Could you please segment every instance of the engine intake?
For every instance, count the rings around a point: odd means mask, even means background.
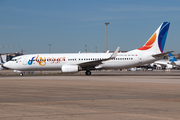
[[[80,66],[76,65],[62,65],[61,70],[63,73],[72,73],[77,72],[81,70]]]

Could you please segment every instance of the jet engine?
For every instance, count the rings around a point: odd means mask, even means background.
[[[172,69],[173,67],[173,65],[169,64],[168,63],[166,68],[168,69]]]
[[[76,65],[70,65],[66,64],[68,65],[62,65],[61,70],[63,73],[70,73],[79,72],[77,71],[81,70],[80,66]]]

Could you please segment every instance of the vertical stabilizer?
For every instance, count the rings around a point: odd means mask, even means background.
[[[168,54],[170,62],[174,62],[178,60],[172,55],[174,54],[170,53]]]
[[[140,48],[136,49],[138,51],[144,52],[143,51],[155,53],[157,54],[158,53],[163,53],[164,48],[165,44],[168,31],[170,23],[171,22],[163,22],[155,32],[145,44],[145,45]]]

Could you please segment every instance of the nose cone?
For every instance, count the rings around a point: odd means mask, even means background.
[[[11,65],[7,62],[1,65],[3,66],[1,67],[5,68],[9,68],[10,66]]]

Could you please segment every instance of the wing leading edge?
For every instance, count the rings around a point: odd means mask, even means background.
[[[115,58],[116,57],[120,47],[117,47],[117,48],[114,52],[109,58],[98,60],[86,62],[78,64],[81,68],[88,69],[86,68],[91,69],[96,68],[94,67],[99,65],[102,64],[103,61],[107,61]]]

